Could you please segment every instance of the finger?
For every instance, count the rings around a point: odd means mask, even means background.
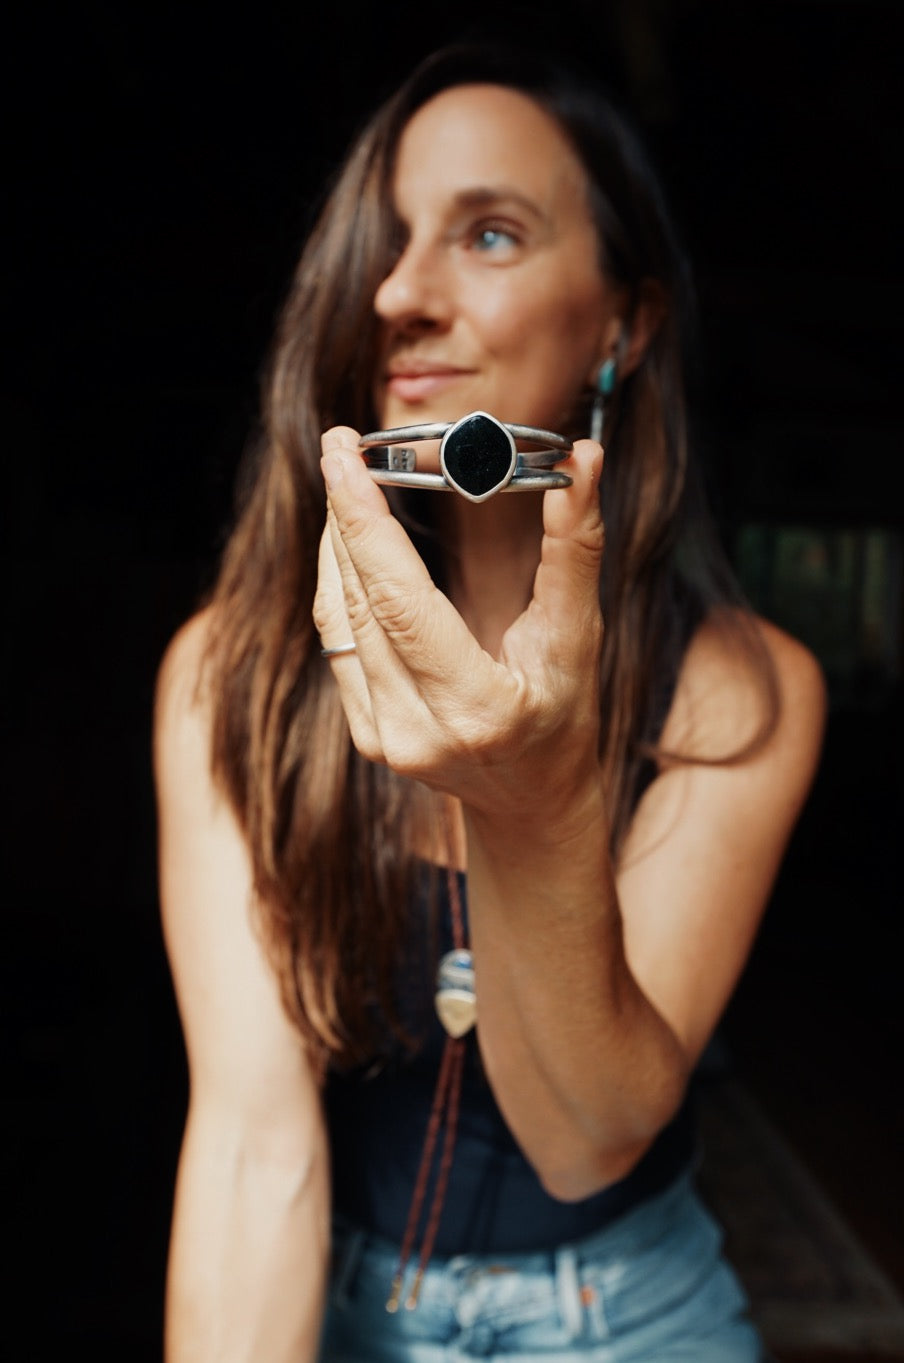
[[[375,501],[371,482],[356,447],[354,433],[340,427],[324,436],[324,474],[327,481],[334,549],[342,580],[345,602],[367,684],[376,732],[392,766],[405,765],[421,740],[443,743],[442,735],[455,746],[465,734],[473,738],[478,717],[488,716],[494,703],[518,688],[513,678],[482,649],[451,602],[435,586],[421,558],[382,496]]]
[[[334,551],[332,534],[328,521],[321,536],[318,560],[318,579],[313,612],[315,625],[323,648],[333,648],[355,643],[352,628],[348,618],[340,572]],[[326,663],[333,672],[354,744],[362,754],[374,761],[381,761],[382,754],[365,675],[356,654],[351,652],[331,656]]]
[[[341,584],[342,598],[356,648],[356,658],[359,666],[354,673],[339,679],[349,718],[357,717],[360,725],[366,720],[372,723],[375,735],[382,735],[388,718],[394,720],[401,712],[412,713],[415,687],[410,672],[374,616],[354,563],[338,528],[335,515],[329,507],[327,529]]]
[[[331,502],[335,493],[339,503],[346,503],[350,496],[368,505],[372,514],[391,518],[391,512],[380,488],[367,472],[359,444],[359,433],[349,426],[335,426],[324,432],[321,438],[321,469]]]
[[[341,576],[349,620],[365,665],[380,656],[379,645],[384,640],[405,666],[419,677],[446,680],[449,648],[476,649],[476,642],[449,601],[436,589],[422,559],[364,467],[357,446],[357,435],[348,428],[334,428],[323,436],[323,468],[333,520],[333,545]]]
[[[324,649],[343,645],[353,640],[352,628],[348,618],[341,576],[335,554],[330,527],[327,520],[319,544],[317,583],[313,605],[314,623]]]
[[[564,633],[571,637],[599,616],[599,583],[605,536],[599,501],[599,485],[603,462],[603,450],[593,441],[583,440],[576,442],[568,469],[573,481],[570,488],[548,492],[544,500],[544,531],[540,563],[535,584],[534,601],[548,619],[548,627],[555,633]]]
[[[336,576],[329,579],[328,588],[338,580],[347,623],[356,644],[356,668],[337,668],[336,677],[357,749],[373,760],[402,764],[422,722],[432,725],[432,718],[410,667],[396,648],[398,633],[384,628],[387,612],[374,611],[354,554],[363,559],[370,567],[369,586],[379,600],[387,600],[393,605],[412,600],[418,590],[438,597],[421,559],[364,468],[357,445],[357,434],[348,428],[336,428],[323,436],[323,463],[328,492],[327,532]],[[387,577],[387,562],[394,569],[391,579]]]
[[[390,512],[384,496],[364,469],[358,444],[358,433],[347,427],[334,427],[322,436],[322,464],[328,495],[327,521],[325,535],[329,542],[334,569],[330,568],[325,587],[327,592],[338,588],[350,638],[354,638],[359,657],[365,658],[371,670],[388,664],[390,652],[388,642],[373,614],[368,597],[349,547],[362,538],[388,536],[397,539],[398,526]]]

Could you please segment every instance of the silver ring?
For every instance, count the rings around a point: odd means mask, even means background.
[[[433,423],[396,428],[362,435],[358,445],[365,451],[386,446],[385,453],[364,455],[375,482],[383,484],[456,491],[472,502],[482,502],[503,490],[542,490],[569,486],[573,482],[569,475],[552,470],[554,465],[571,455],[573,442],[560,434],[539,428],[503,423],[485,412],[475,410],[453,423]],[[391,447],[440,439],[440,474],[416,472],[416,451]],[[532,451],[519,451],[515,441],[522,440],[542,447]]]
[[[355,642],[349,642],[329,648],[321,648],[320,652],[323,658],[330,658],[343,655],[356,653],[356,646]]]

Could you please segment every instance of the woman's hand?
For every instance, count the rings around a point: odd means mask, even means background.
[[[817,759],[825,703],[814,660],[779,632],[758,624],[777,671],[780,720],[765,745],[737,762],[669,764],[643,795],[617,867],[610,853],[605,792],[598,764],[598,663],[602,634],[597,588],[604,537],[596,498],[602,451],[579,441],[569,466],[574,485],[544,494],[541,556],[531,600],[503,637],[498,662],[481,648],[449,601],[435,589],[416,552],[360,460],[355,432],[340,428],[324,436],[324,467],[330,503],[314,617],[326,647],[356,641],[357,653],[331,662],[358,747],[365,755],[461,797],[467,858],[469,929],[477,979],[479,1043],[485,1072],[507,1123],[547,1189],[558,1198],[584,1197],[627,1172],[679,1105],[689,1073],[707,1042],[742,969]],[[666,751],[728,752],[761,716],[760,692],[738,661],[733,634],[717,620],[703,622],[687,650],[661,741]]]
[[[322,463],[329,499],[328,518],[322,542],[314,619],[325,647],[355,640],[356,655],[341,655],[332,663],[355,744],[364,756],[457,797],[474,809],[527,816],[532,800],[547,813],[584,782],[597,781],[598,667],[603,628],[597,591],[604,538],[597,493],[603,451],[590,441],[579,441],[566,467],[574,486],[545,494],[541,556],[530,604],[505,633],[498,662],[479,644],[449,600],[434,585],[423,562],[361,460],[356,431],[339,426],[324,434]]]

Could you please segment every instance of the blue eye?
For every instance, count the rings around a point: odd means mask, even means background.
[[[511,231],[498,226],[486,226],[481,228],[475,233],[474,244],[477,249],[484,252],[510,248],[517,245],[517,239]]]

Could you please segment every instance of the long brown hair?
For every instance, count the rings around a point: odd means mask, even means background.
[[[377,331],[372,298],[392,264],[395,231],[390,189],[394,151],[409,116],[435,93],[456,84],[487,81],[522,90],[550,113],[571,140],[588,174],[604,269],[636,302],[654,280],[664,302],[664,320],[638,369],[622,384],[604,436],[607,453],[601,493],[608,542],[600,595],[606,624],[600,698],[615,853],[630,823],[644,764],[657,756],[658,728],[693,625],[713,610],[737,606],[737,594],[703,501],[689,448],[684,366],[688,274],[646,156],[630,127],[595,86],[535,55],[456,47],[433,56],[380,108],[356,141],[309,236],[284,306],[267,370],[261,436],[253,450],[237,522],[213,593],[207,675],[213,696],[213,773],[230,796],[251,850],[262,935],[278,971],[287,1007],[315,1056],[349,1063],[366,1059],[387,1019],[398,1029],[393,994],[416,854],[431,808],[429,793],[358,756],[311,621],[319,540],[325,517],[325,497],[319,469],[320,432],[339,421],[364,431],[378,423],[370,401]],[[768,691],[768,672],[741,613],[726,610]]]

